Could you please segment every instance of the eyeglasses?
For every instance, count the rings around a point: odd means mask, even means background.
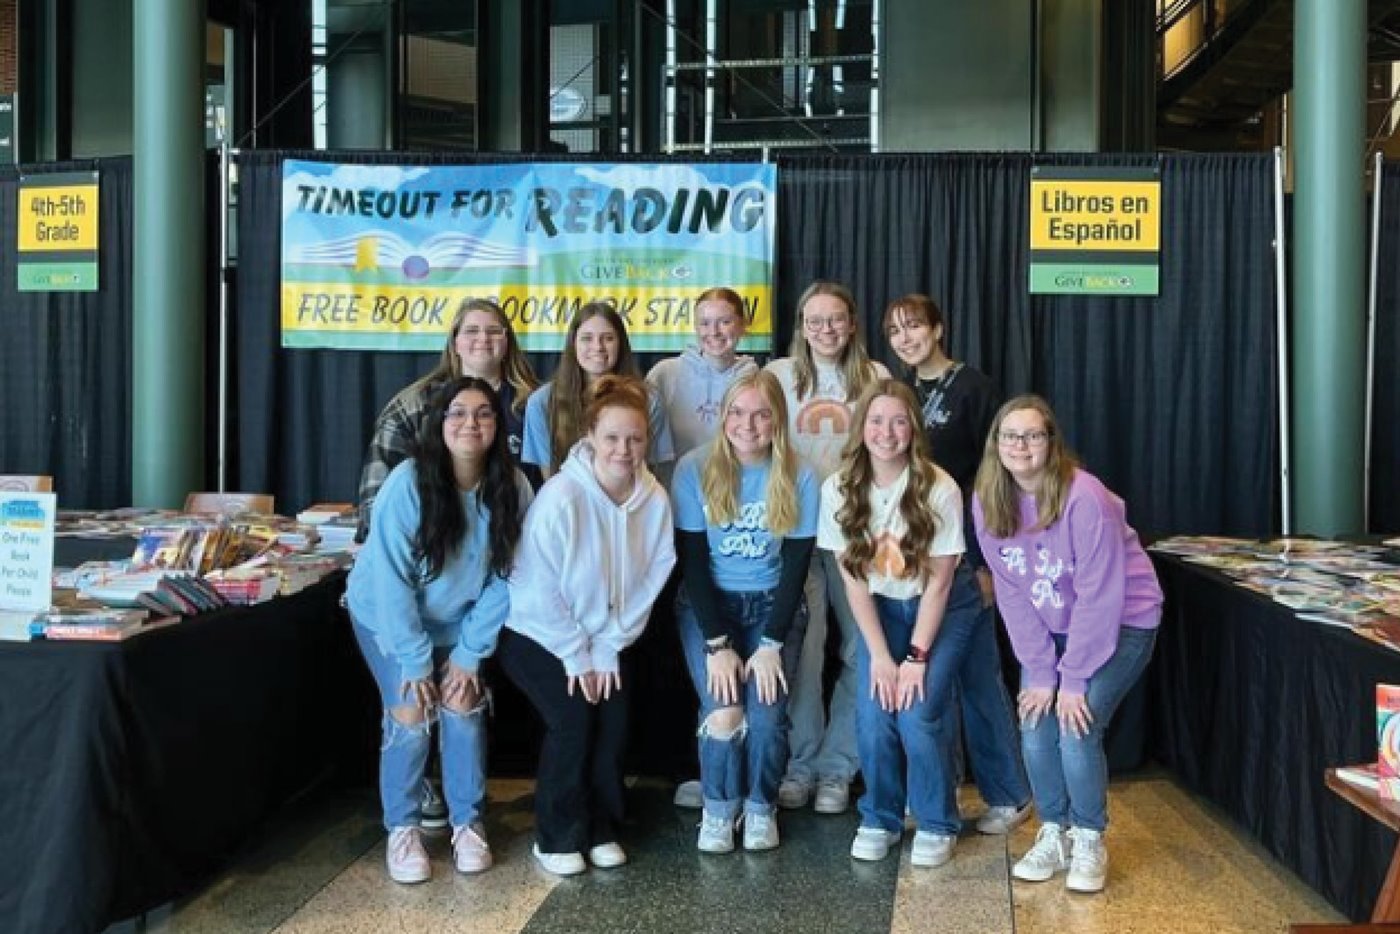
[[[480,423],[495,422],[495,412],[488,407],[477,409],[469,409],[457,407],[449,407],[444,418],[448,421],[461,421],[474,419]]]
[[[848,326],[850,319],[848,315],[834,315],[826,318],[816,317],[804,317],[803,325],[806,330],[820,332],[828,328],[835,330],[840,330]]]
[[[1044,430],[1032,430],[1021,432],[1007,431],[1003,430],[997,433],[997,440],[1001,446],[1014,447],[1023,444],[1032,448],[1042,447],[1049,439],[1050,433]]]
[[[458,336],[464,336],[470,339],[474,339],[485,337],[493,340],[503,338],[506,334],[506,328],[499,326],[490,326],[484,327],[472,325],[461,328],[458,332]]]

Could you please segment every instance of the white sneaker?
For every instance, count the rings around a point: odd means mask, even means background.
[[[554,875],[565,876],[577,875],[586,871],[587,865],[582,855],[578,852],[562,853],[545,853],[540,850],[539,843],[534,843],[532,850],[535,858],[542,868]]]
[[[779,846],[780,841],[775,813],[762,814],[749,812],[745,815],[743,829],[743,846],[745,850],[753,852],[771,850]]]
[[[628,860],[625,850],[616,842],[611,842],[592,847],[588,854],[589,861],[593,866],[603,869],[616,868],[626,864]]]
[[[796,778],[784,778],[780,783],[778,791],[778,805],[785,809],[801,809],[807,805],[812,795],[812,784],[808,781]]]
[[[1072,828],[1068,834],[1072,841],[1069,871],[1066,881],[1066,888],[1071,891],[1083,893],[1097,893],[1102,891],[1105,885],[1108,868],[1108,855],[1102,839],[1102,832],[1081,828]]]
[[[732,852],[734,848],[734,822],[728,818],[712,815],[707,812],[702,814],[697,841],[697,849],[705,853],[720,854]]]
[[[911,850],[910,861],[912,865],[922,867],[935,867],[943,865],[950,860],[956,843],[956,837],[933,832],[920,830],[915,834]]]
[[[849,803],[849,785],[846,781],[831,779],[824,779],[819,781],[815,793],[814,808],[817,813],[828,814],[838,814],[843,813],[847,810]]]
[[[431,864],[423,844],[421,830],[417,827],[398,827],[390,832],[386,849],[386,864],[389,876],[395,882],[406,884],[420,883],[428,880],[431,876]]]
[[[992,806],[976,821],[976,828],[979,833],[990,835],[1006,835],[1028,819],[1032,809],[1032,803],[1028,802],[1019,808],[1012,806]]]
[[[1069,842],[1060,825],[1048,821],[1039,829],[1034,845],[1014,866],[1012,872],[1014,877],[1025,881],[1040,882],[1049,880],[1057,873],[1066,869],[1069,864]]]
[[[459,873],[470,874],[483,872],[493,865],[493,857],[485,837],[484,828],[481,823],[459,827],[454,830],[452,837],[455,867]]]
[[[438,781],[426,777],[423,781],[420,802],[420,826],[427,830],[440,830],[448,826],[448,809]]]
[[[852,858],[867,861],[878,861],[884,859],[891,848],[899,843],[901,835],[896,832],[873,827],[862,826],[858,829],[851,846],[850,854]]]
[[[689,780],[678,785],[674,795],[673,802],[675,806],[688,809],[703,809],[703,792],[701,782],[697,780]]]

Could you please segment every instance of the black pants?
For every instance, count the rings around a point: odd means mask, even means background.
[[[577,689],[571,697],[567,691],[567,678],[561,661],[533,640],[508,629],[501,630],[498,658],[507,676],[525,694],[544,722],[546,730],[540,754],[536,788],[537,842],[544,853],[584,852],[593,846],[616,841],[624,813],[623,764],[627,734],[627,699],[630,679],[624,665],[623,690],[613,692],[610,699],[590,705]]]

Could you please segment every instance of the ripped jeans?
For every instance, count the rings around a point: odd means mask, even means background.
[[[486,701],[484,697],[470,713],[460,713],[439,705],[422,722],[410,725],[400,722],[390,711],[407,705],[400,692],[404,679],[399,663],[382,652],[371,632],[356,623],[352,628],[361,651],[378,686],[384,710],[380,756],[379,782],[385,829],[420,826],[421,791],[430,745],[432,724],[438,723],[444,792],[452,827],[467,826],[481,820],[486,780]],[[434,668],[439,671],[450,653],[450,647],[434,648]]]
[[[775,810],[778,785],[788,760],[788,694],[780,690],[776,703],[762,704],[754,681],[742,682],[741,721],[731,734],[720,735],[710,727],[709,715],[724,708],[708,693],[705,639],[696,615],[682,588],[675,608],[688,669],[700,700],[698,739],[704,811],[713,816],[733,819],[743,812],[769,814]],[[773,593],[715,591],[731,635],[731,645],[745,663],[758,648],[772,612]],[[807,622],[806,605],[801,603],[789,629],[781,653],[783,672],[789,686],[793,683]]]

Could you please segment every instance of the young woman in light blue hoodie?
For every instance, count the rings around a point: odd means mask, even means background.
[[[485,794],[485,688],[480,675],[481,661],[492,653],[508,609],[507,581],[531,492],[510,454],[501,399],[485,380],[463,376],[444,385],[432,397],[414,455],[392,470],[375,499],[369,537],[348,580],[346,599],[356,639],[379,688],[384,709],[379,788],[389,838],[385,860],[391,879],[404,884],[428,880],[431,866],[421,836],[421,789],[433,722],[439,722],[444,785],[453,831],[454,862],[459,872],[482,872],[493,862],[480,818]]]
[[[627,861],[618,839],[623,813],[623,758],[627,741],[628,649],[644,631],[651,609],[675,563],[671,510],[666,495],[646,467],[648,440],[648,393],[643,381],[633,378],[604,375],[591,388],[582,419],[583,434],[556,475],[544,484],[526,521],[516,566],[510,580],[510,614],[501,641],[501,665],[538,711],[546,727],[537,775],[535,856],[545,870],[562,876],[585,870],[584,851],[594,866],[611,869]]]
[[[758,368],[753,358],[736,352],[747,328],[742,298],[731,288],[709,288],[697,298],[694,307],[694,323],[697,341],[679,356],[659,361],[648,374],[647,380],[657,393],[665,409],[676,459],[714,439],[721,423],[721,400],[729,386],[738,378]]]

